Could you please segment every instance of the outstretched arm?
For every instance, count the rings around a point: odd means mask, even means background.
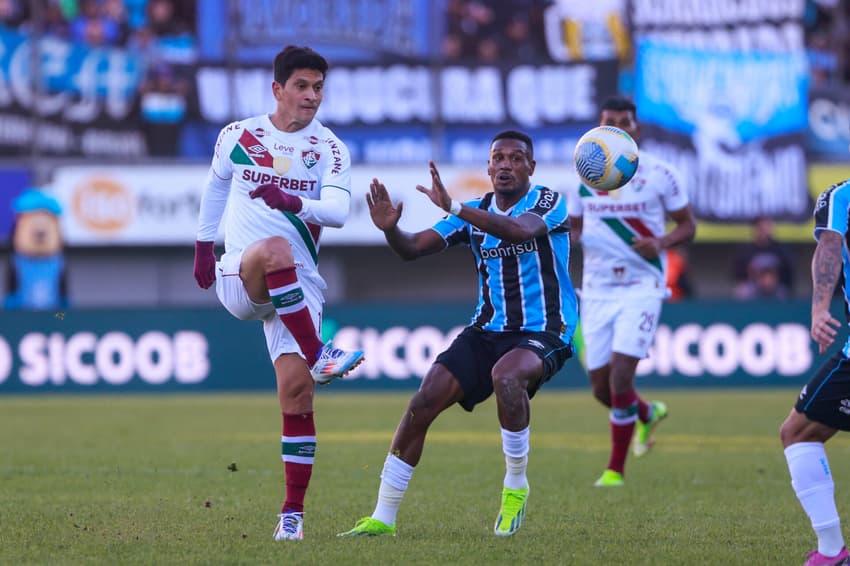
[[[371,218],[376,227],[383,231],[389,246],[402,258],[406,260],[412,260],[422,256],[437,253],[446,248],[446,243],[436,231],[429,229],[415,233],[411,233],[401,230],[397,225],[402,213],[403,203],[393,204],[383,183],[375,178],[370,185],[370,191],[366,196]]]
[[[503,216],[479,209],[463,205],[452,200],[442,182],[436,164],[432,160],[429,164],[432,180],[432,185],[430,189],[421,185],[416,186],[419,191],[428,196],[433,203],[447,212],[452,213],[482,230],[505,241],[513,243],[521,243],[546,233],[548,229],[543,219],[534,214],[523,214],[517,217]]]
[[[829,310],[834,291],[841,275],[843,236],[838,232],[831,230],[822,230],[819,235],[817,244],[812,261],[812,280],[813,284],[812,307],[811,336],[819,347],[819,353],[824,353],[833,343],[841,325],[839,321],[832,317]]]

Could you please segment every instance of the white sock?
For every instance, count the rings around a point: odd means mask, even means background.
[[[501,429],[503,451],[505,455],[506,465],[506,474],[504,480],[504,487],[512,489],[521,489],[528,486],[526,472],[528,459],[530,430],[527,426],[525,429],[515,432]]]
[[[388,525],[395,525],[396,515],[413,473],[414,467],[409,465],[393,454],[388,454],[383,467],[377,502],[372,518],[376,519]]]
[[[818,551],[825,556],[835,556],[840,552],[844,544],[840,526],[840,521],[834,498],[834,483],[823,443],[815,442],[803,442],[788,446],[784,451],[790,474],[792,486],[804,510],[810,519],[813,528],[818,538]]]

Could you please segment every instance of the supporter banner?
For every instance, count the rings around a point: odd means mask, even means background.
[[[254,0],[206,0],[198,3],[198,37],[202,59],[220,61],[233,57],[240,62],[270,64],[274,57],[285,44],[309,45],[333,61],[372,60],[399,57],[427,58],[432,54],[434,27],[444,13],[440,2],[425,0],[325,0],[311,3],[298,0],[282,0],[258,2]]]
[[[811,90],[809,94],[808,119],[809,127],[806,134],[806,144],[810,158],[822,161],[839,161],[846,162],[848,158],[848,146],[850,146],[850,88],[837,86],[828,88],[819,88]]]
[[[803,220],[811,215],[811,201],[808,195],[803,134],[807,125],[807,69],[803,53],[781,54],[737,52],[733,53],[679,48],[645,41],[638,49],[635,98],[642,123],[641,149],[655,153],[679,166],[684,175],[696,214],[700,219],[724,222],[747,221],[758,214],[786,220]]]
[[[0,394],[28,392],[248,390],[274,390],[274,378],[260,322],[239,321],[223,310],[168,309],[156,310],[70,311],[60,314],[9,312],[0,317]],[[802,385],[820,361],[808,334],[809,303],[804,301],[782,303],[782,309],[775,303],[695,302],[666,305],[651,357],[640,364],[638,382],[642,386],[677,387]],[[366,361],[352,375],[331,385],[334,392],[401,388],[415,391],[431,363],[468,321],[473,305],[337,305],[325,311],[325,338],[333,337],[337,347],[365,349]],[[587,378],[577,359],[573,359],[543,388],[587,387]]]
[[[208,169],[206,165],[158,165],[154,166],[68,166],[57,168],[52,184],[47,189],[63,205],[62,226],[66,243],[70,246],[135,246],[170,245],[191,246],[196,239],[198,211]],[[321,237],[321,245],[385,245],[383,234],[372,225],[365,199],[371,180],[376,177],[386,184],[393,199],[405,203],[401,227],[411,231],[426,229],[445,214],[414,188],[417,184],[430,185],[430,176],[426,161],[417,166],[383,167],[356,166],[352,167],[352,202],[349,220],[342,229],[325,228]],[[474,167],[440,166],[442,179],[455,199],[468,200],[491,190],[485,167],[489,138],[477,142],[478,162]],[[565,166],[538,166],[532,181],[560,191],[576,179],[571,169]]]
[[[597,61],[572,64],[496,66],[445,66],[436,70],[424,64],[396,64],[361,66],[334,65],[327,75],[324,99],[317,118],[333,129],[351,126],[374,127],[428,125],[437,120],[444,125],[485,126],[502,128],[515,126],[524,128],[594,122],[598,117],[598,103],[616,90],[617,61]],[[266,112],[275,105],[271,91],[272,73],[270,68],[241,68],[234,70],[224,67],[202,66],[197,71],[197,88],[200,117],[209,122],[225,124],[231,121]]]
[[[713,50],[800,52],[806,48],[802,20],[806,4],[805,0],[628,0],[628,17],[633,38],[637,43],[649,39],[680,46]]]
[[[135,106],[144,70],[140,56],[134,52],[118,49],[93,49],[48,36],[36,42],[28,35],[15,32],[0,26],[0,155],[30,154],[34,143],[41,155],[133,157],[147,154],[145,138]],[[34,92],[32,59],[34,48],[39,61],[38,74],[42,85],[41,92]]]

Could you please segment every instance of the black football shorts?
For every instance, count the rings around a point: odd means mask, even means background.
[[[487,332],[471,326],[464,329],[446,350],[434,360],[446,367],[460,384],[465,395],[459,404],[467,411],[472,411],[474,406],[486,400],[493,392],[492,369],[499,359],[508,352],[516,348],[528,349],[536,353],[543,362],[543,377],[536,383],[529,386],[529,398],[533,397],[539,387],[553,376],[572,355],[572,346],[562,341],[557,334],[546,332]]]
[[[839,352],[830,357],[821,365],[807,384],[802,389],[795,405],[797,411],[806,415],[809,419],[843,431],[850,431],[850,360]]]

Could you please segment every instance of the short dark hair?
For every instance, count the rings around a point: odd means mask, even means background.
[[[526,145],[528,150],[529,158],[533,160],[533,143],[531,137],[523,132],[515,130],[503,130],[495,135],[492,140],[490,145],[500,139],[513,139],[524,142]]]
[[[309,47],[301,47],[292,45],[288,45],[281,51],[276,56],[274,60],[274,80],[282,85],[284,84],[296,69],[312,69],[321,72],[324,78],[329,66],[327,60],[317,52]]]
[[[630,98],[620,95],[614,95],[605,99],[600,108],[600,115],[604,110],[617,111],[631,111],[636,117],[636,105]]]

